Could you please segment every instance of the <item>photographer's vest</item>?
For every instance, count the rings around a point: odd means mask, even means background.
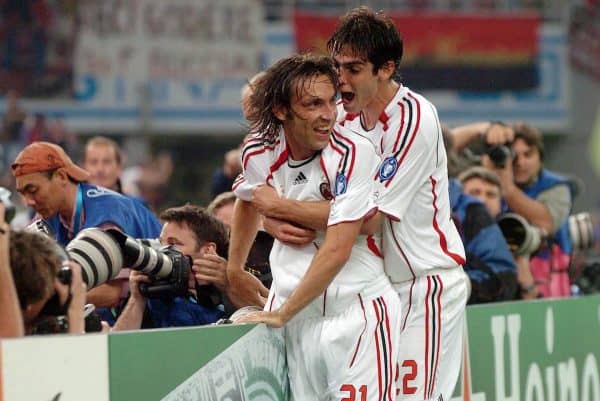
[[[472,288],[469,303],[511,300],[515,298],[517,282],[516,277],[516,268],[514,258],[510,252],[500,229],[489,214],[482,201],[463,192],[461,184],[455,178],[449,178],[450,203],[452,211],[452,218],[459,232],[465,248],[466,260],[463,268],[471,280]],[[480,205],[479,209],[474,205]]]
[[[67,228],[61,222],[57,213],[46,221],[53,231],[56,239],[61,245],[66,246],[78,232],[85,228],[98,227],[107,223],[113,224],[118,227],[126,234],[134,238],[156,238],[160,235],[161,225],[151,211],[139,201],[125,196],[108,189],[85,183],[79,183],[77,197],[81,199],[76,202],[75,215],[83,215],[83,222],[75,221],[74,233],[70,236]]]
[[[573,248],[568,229],[568,219],[565,220],[555,234],[544,242],[538,252],[534,253],[530,259],[530,268],[536,283],[538,289],[544,297],[567,297],[571,295],[571,289],[569,275],[569,268],[571,256]],[[561,184],[567,185],[573,198],[573,192],[569,181],[565,178],[561,176],[544,169],[542,169],[537,181],[530,187],[522,189],[531,198],[536,199],[544,191]]]

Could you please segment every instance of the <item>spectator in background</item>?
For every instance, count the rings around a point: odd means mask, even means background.
[[[211,197],[214,198],[222,193],[231,191],[232,186],[235,179],[242,171],[240,148],[230,150],[225,154],[223,166],[213,173],[211,188]],[[245,119],[248,119],[250,103],[249,99],[253,92],[253,86],[260,78],[264,76],[264,72],[259,72],[250,79],[246,85],[244,85],[241,91],[241,103],[242,113]]]
[[[68,327],[67,332],[76,334],[84,332],[84,307],[86,292],[86,287],[82,280],[80,266],[73,262],[66,262],[72,272],[72,280],[70,287],[58,281],[57,274],[65,262],[60,258],[61,251],[55,241],[42,234],[23,231],[24,232],[12,232],[10,240],[10,263],[25,324],[25,329],[28,334],[34,334],[38,331],[43,332],[48,330],[52,331],[65,327],[58,324],[56,317],[46,313],[44,309],[54,295],[58,293],[58,304],[67,308]]]
[[[19,301],[11,269],[10,252],[9,248],[10,240],[10,229],[8,224],[5,220],[5,210],[4,205],[0,201],[0,315],[2,319],[0,326],[0,338],[21,337],[24,333],[24,328],[23,319],[19,305]]]
[[[565,297],[570,295],[571,288],[568,270],[572,248],[567,222],[572,206],[573,189],[568,179],[548,170],[543,167],[544,147],[541,133],[529,125],[522,123],[508,125],[501,123],[475,123],[453,130],[453,136],[462,143],[468,144],[470,138],[483,138],[487,143],[500,144],[510,147],[512,154],[508,154],[503,166],[495,164],[487,154],[482,157],[483,166],[498,176],[500,182],[505,211],[516,213],[526,219],[528,223],[540,230],[546,239],[538,250],[533,252],[529,260],[530,268],[536,283],[537,289],[543,297]],[[485,132],[480,131],[485,127]]]
[[[486,205],[488,211],[493,218],[497,219],[501,212],[502,206],[501,185],[497,175],[490,171],[480,166],[474,166],[463,171],[457,176],[462,185],[464,193],[479,199]]]
[[[253,76],[248,82],[248,83],[243,86],[241,92],[241,102],[242,114],[247,121],[251,111],[250,108],[250,97],[254,91],[254,86],[258,81],[260,79],[265,76],[265,72],[261,71]]]
[[[131,167],[126,169],[122,176],[123,191],[129,195],[141,198],[152,210],[156,210],[163,201],[165,196],[168,192],[166,190],[168,183],[173,171],[173,161],[171,156],[168,152],[163,151],[153,158],[150,157],[139,165]]]
[[[17,91],[13,90],[8,90],[5,97],[6,107],[6,111],[3,117],[2,124],[2,130],[0,133],[0,185],[7,186],[11,186],[11,180],[8,167],[14,159],[23,146],[23,139],[22,135],[27,114],[19,104],[19,95]]]
[[[500,216],[502,207],[501,190],[501,185],[497,175],[483,167],[475,166],[463,171],[458,178],[463,186],[464,192],[482,201],[486,206],[489,213],[495,220]],[[539,292],[535,284],[535,281],[528,262],[528,258],[517,255],[513,255],[517,268],[517,278],[519,286],[519,292],[515,294],[522,299],[534,299],[539,296]]]
[[[6,107],[6,111],[3,117],[2,126],[2,143],[6,146],[5,153],[7,166],[14,158],[22,147],[21,136],[25,120],[27,116],[26,111],[19,105],[19,95],[17,91],[13,90],[8,90],[5,97]]]
[[[24,140],[24,144],[28,145],[35,142],[42,141],[47,141],[49,138],[48,126],[47,125],[46,118],[43,114],[39,113],[35,113],[32,118],[27,120],[24,133],[25,135]]]
[[[211,324],[224,316],[224,292],[227,286],[226,265],[225,257],[228,249],[228,237],[226,227],[220,222],[201,208],[189,204],[184,206],[165,210],[160,216],[164,223],[160,236],[160,242],[164,245],[174,245],[183,253],[191,258],[193,262],[189,283],[189,298],[176,297],[172,299],[145,299],[139,291],[139,283],[150,281],[148,277],[138,272],[133,271],[130,276],[131,296],[126,306],[114,327],[114,331],[130,330],[143,328],[173,327]],[[143,326],[144,314],[147,308],[149,318]]]
[[[66,152],[72,156],[76,153],[76,156],[81,156],[77,153],[79,150],[79,148],[76,136],[72,132],[68,130],[61,118],[52,118],[48,124],[48,141],[56,144],[63,148]]]
[[[58,242],[64,246],[82,229],[91,227],[108,228],[115,228],[135,238],[156,238],[160,232],[160,224],[152,213],[140,203],[102,187],[95,186],[87,183],[90,177],[88,172],[75,165],[62,149],[57,145],[45,142],[36,142],[26,147],[17,157],[11,168],[16,180],[17,191],[23,195],[26,205],[33,208],[47,223]],[[117,278],[93,289],[88,294],[88,301],[100,307],[116,307],[127,294],[127,271],[123,272]],[[110,317],[103,313],[102,318],[111,323]]]
[[[242,171],[240,148],[232,149],[227,152],[224,157],[223,167],[215,171],[212,178],[211,195],[214,198],[221,193],[231,191],[232,185],[235,179]]]
[[[85,146],[84,161],[84,168],[91,174],[89,182],[92,184],[104,187],[123,194],[120,178],[123,170],[122,165],[122,153],[117,143],[111,139],[101,136],[96,136],[87,141]]]
[[[219,220],[229,227],[231,223],[233,213],[233,209],[236,199],[236,197],[234,193],[230,191],[224,192],[215,197],[207,207],[207,211],[214,216]]]
[[[450,204],[452,211],[452,217],[458,229],[465,248],[466,261],[463,266],[471,282],[471,291],[469,303],[479,303],[512,300],[517,296],[517,272],[515,260],[511,253],[500,229],[482,201],[466,193],[460,183],[455,177],[459,169],[457,156],[453,148],[452,136],[450,129],[443,125],[442,130],[448,161]]]

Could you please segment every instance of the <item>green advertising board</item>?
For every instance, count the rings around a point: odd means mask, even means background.
[[[468,333],[468,349],[464,359],[462,377],[455,393],[466,401],[535,401],[600,401],[600,378],[598,364],[600,357],[600,295],[566,299],[513,302],[469,307],[467,315]]]
[[[247,400],[284,401],[288,399],[287,371],[282,330],[268,329],[264,326],[242,325],[238,326],[217,326],[198,328],[123,333],[109,336],[110,396],[111,401],[173,401],[180,400],[193,401],[210,400],[221,401],[241,399]]]
[[[0,341],[0,401],[22,401],[58,399],[62,401],[213,401],[285,401],[289,399],[284,341],[281,329],[270,329],[262,325],[229,325],[74,336],[46,336]],[[587,296],[567,299],[528,301],[472,306],[467,308],[467,337],[461,377],[452,401],[600,401],[600,296]]]

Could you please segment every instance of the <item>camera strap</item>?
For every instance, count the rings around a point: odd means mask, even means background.
[[[76,201],[74,217],[73,226],[73,231],[72,233],[73,237],[80,231],[81,227],[81,216],[83,208],[83,192],[80,184],[78,184],[77,189]]]

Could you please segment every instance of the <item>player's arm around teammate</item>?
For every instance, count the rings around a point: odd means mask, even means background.
[[[272,187],[264,185],[254,189],[252,203],[265,217],[263,222],[266,231],[282,242],[291,245],[305,245],[313,241],[315,237],[315,230],[326,230],[330,210],[330,201],[301,201],[279,197]],[[381,227],[381,214],[378,212],[364,220],[361,226],[360,234],[371,235],[379,231]]]
[[[242,320],[246,322],[262,322],[274,327],[282,327],[301,310],[324,291],[344,265],[348,259],[356,239],[360,232],[362,220],[352,222],[342,223],[328,228],[324,243],[315,256],[307,272],[299,286],[281,308],[272,312],[262,311],[249,314]]]
[[[260,220],[260,215],[250,202],[239,199],[235,202],[232,224],[237,229],[231,231],[228,263],[227,266],[227,276],[229,284],[227,294],[236,307],[240,307],[250,305],[264,306],[268,291],[256,277],[243,268],[259,226]]]

